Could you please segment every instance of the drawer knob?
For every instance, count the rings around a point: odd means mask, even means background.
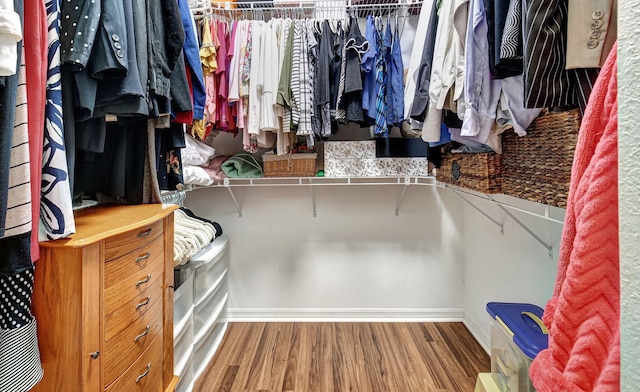
[[[136,378],[136,383],[140,382],[140,380],[141,380],[148,375],[149,372],[151,367],[151,363],[148,363],[148,364],[145,371]]]
[[[135,337],[134,341],[137,342],[148,334],[150,330],[150,325],[147,325],[145,331]]]
[[[148,229],[144,231],[137,234],[138,239],[139,238],[149,236],[152,230],[153,229]]]
[[[136,305],[135,309],[137,310],[141,308],[142,307],[146,306],[150,301],[150,299],[151,295],[148,295],[146,299],[138,304]]]
[[[145,260],[149,258],[151,254],[151,252],[150,251],[145,254],[136,258],[135,262],[138,263]]]
[[[90,357],[93,359],[97,359],[98,358],[100,354],[99,351],[94,352],[90,353]]]
[[[140,287],[139,286],[148,282],[150,282],[149,281],[151,277],[151,273],[149,273],[145,278],[136,282],[136,287]]]

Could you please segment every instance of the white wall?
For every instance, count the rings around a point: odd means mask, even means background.
[[[637,391],[640,385],[640,373],[637,368],[638,360],[640,356],[640,314],[637,307],[640,302],[640,252],[639,245],[640,210],[638,204],[640,197],[640,188],[637,183],[640,172],[640,135],[637,129],[640,122],[640,97],[637,93],[640,89],[640,47],[638,40],[640,29],[638,22],[640,15],[640,0],[621,0],[619,4],[619,33],[618,60],[619,92],[618,96],[619,122],[619,190],[620,228],[621,284],[621,354],[622,390],[626,392]]]
[[[226,189],[202,189],[189,192],[185,204],[195,212],[219,222],[231,240],[231,264],[229,278],[230,316],[249,318],[291,318],[320,317],[329,318],[334,314],[356,318],[365,316],[412,317],[427,319],[434,317],[462,318],[464,269],[461,226],[462,208],[455,202],[442,205],[433,188],[425,186],[412,186],[407,189],[399,216],[393,214],[400,186],[316,186],[317,217],[312,217],[312,203],[308,187],[252,188],[233,188],[243,205],[243,218],[239,215]]]
[[[556,274],[559,243],[562,229],[562,225],[520,212],[508,210],[553,249],[553,258],[549,257],[547,249],[537,241],[496,205],[478,198],[465,196],[495,220],[504,224],[504,235],[500,228],[470,206],[465,204],[464,217],[465,303],[465,323],[485,349],[489,349],[489,316],[485,309],[488,302],[519,302],[532,303],[544,308],[552,293]],[[527,202],[504,196],[496,196],[497,200],[506,201],[511,204],[544,214],[544,208],[539,204]],[[564,210],[552,208],[551,215],[559,220],[563,219]]]

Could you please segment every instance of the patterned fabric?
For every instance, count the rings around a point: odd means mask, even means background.
[[[23,327],[33,321],[33,316],[31,313],[31,302],[33,290],[33,269],[29,269],[16,275],[0,275],[0,329],[5,330]]]
[[[4,392],[23,392],[29,390],[42,379],[43,374],[43,370],[40,364],[40,357],[37,339],[37,324],[34,318],[29,323],[22,327],[8,330],[0,329],[0,367],[0,390]]]
[[[0,288],[0,391],[15,392],[27,391],[41,379],[43,374],[39,354],[35,320],[30,312],[33,283],[33,271],[30,250],[31,216],[31,203],[26,80],[23,52],[22,61],[18,73],[18,85],[16,95],[14,124],[10,162],[8,199],[6,217],[6,229],[4,235],[0,240],[1,259]]]
[[[568,4],[567,0],[522,0],[523,45],[525,92],[525,107],[530,108],[539,108],[553,106],[573,106],[576,102],[574,84],[569,72],[565,70],[566,54],[565,46],[567,31],[567,22]]]
[[[500,44],[500,59],[523,59],[521,35],[522,11],[521,0],[512,0],[509,5],[507,16],[504,27],[502,41]]]
[[[377,30],[376,38],[378,42],[378,52],[376,58],[376,66],[375,70],[376,84],[376,110],[374,134],[378,136],[388,137],[388,131],[386,117],[386,67],[387,49],[383,44],[382,29]]]
[[[297,20],[295,26],[295,32],[300,34],[300,38],[299,47],[306,50],[300,49],[300,59],[297,71],[299,75],[299,95],[296,97],[300,100],[296,102],[299,118],[297,124],[297,135],[308,136],[308,147],[310,141],[313,146],[313,138],[309,136],[313,135],[313,124],[312,120],[313,108],[312,95],[313,93],[311,64],[309,60],[309,52],[305,49],[309,47],[309,32],[304,21]],[[295,57],[295,45],[294,47],[294,59]]]
[[[18,84],[15,105],[15,114],[9,174],[9,195],[7,205],[4,237],[11,237],[31,231],[31,202],[30,179],[29,156],[28,131],[27,116],[26,74],[23,55],[18,75]]]
[[[60,0],[46,0],[48,31],[48,63],[45,114],[46,119],[45,126],[42,177],[42,196],[40,204],[40,224],[39,237],[40,241],[66,237],[75,232],[75,226],[68,174],[67,160],[63,132],[62,95],[60,64],[60,43],[59,39],[60,25]]]

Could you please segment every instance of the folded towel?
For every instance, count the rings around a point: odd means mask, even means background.
[[[619,274],[617,144],[617,84],[616,45],[614,45],[593,89],[580,130],[574,158],[565,222],[561,241],[557,276],[553,295],[546,307],[543,319],[549,330],[549,347],[538,354],[530,368],[530,377],[538,392],[585,391],[610,392],[620,391],[620,285]]]
[[[263,177],[263,164],[261,160],[248,153],[239,153],[226,160],[221,166],[222,170],[227,177],[234,178],[248,178]]]

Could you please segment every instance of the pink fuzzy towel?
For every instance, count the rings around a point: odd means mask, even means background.
[[[573,164],[569,196],[561,242],[557,276],[553,296],[545,308],[544,321],[549,328],[549,347],[539,353],[530,368],[530,377],[538,392],[584,391],[620,391],[620,296],[619,271],[617,145],[618,118],[617,101],[617,45],[614,45],[595,85],[587,107],[580,131]]]

